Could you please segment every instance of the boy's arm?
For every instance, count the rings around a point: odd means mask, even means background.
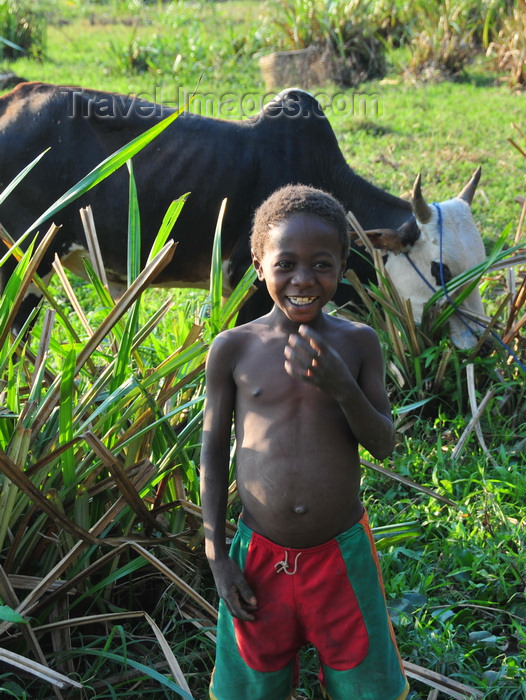
[[[225,524],[227,505],[231,431],[235,400],[235,385],[232,373],[232,349],[229,342],[223,336],[218,336],[210,348],[206,366],[206,396],[203,427],[203,438],[201,454],[200,488],[205,536],[205,550],[214,578],[219,595],[223,598],[231,614],[243,620],[251,620],[255,618],[250,612],[257,608],[255,597],[238,566],[228,555],[225,533]]]
[[[377,459],[383,459],[392,453],[395,443],[395,433],[390,406],[384,382],[384,373],[382,353],[376,332],[366,325],[354,327],[352,342],[361,359],[358,377],[354,377],[342,357],[324,341],[320,335],[307,326],[302,325],[299,330],[299,334],[291,337],[288,348],[285,353],[288,361],[287,371],[315,385],[332,396],[339,404],[357,441]],[[308,358],[310,363],[308,367],[304,366]]]

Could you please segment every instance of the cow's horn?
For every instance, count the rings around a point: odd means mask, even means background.
[[[480,179],[481,173],[481,165],[477,169],[469,181],[458,196],[458,198],[462,199],[471,205],[476,188]]]
[[[425,224],[431,219],[432,211],[430,207],[426,202],[421,191],[421,174],[419,173],[416,179],[413,187],[411,203],[412,211],[419,222]]]

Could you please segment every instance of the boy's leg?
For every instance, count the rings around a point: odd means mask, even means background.
[[[242,658],[237,645],[232,617],[221,600],[219,610],[215,667],[212,676],[210,687],[210,700],[288,700],[291,696],[291,690],[293,682],[294,660],[282,669],[274,672],[261,672],[251,669]]]
[[[410,688],[409,684],[406,680],[406,684],[402,692],[395,700],[404,700],[407,698]],[[325,688],[322,687],[322,694],[323,700],[335,700],[328,693]],[[359,700],[359,695],[354,696],[354,695],[348,700]],[[294,700],[294,698],[291,699]]]
[[[282,582],[275,570],[276,557],[273,553],[274,545],[259,536],[253,537],[254,533],[240,520],[229,554],[245,573],[258,599],[259,606],[254,622],[235,621],[220,600],[217,633],[216,660],[210,687],[211,700],[287,700],[291,698],[292,688],[297,678],[297,666],[296,653],[299,648],[289,636],[291,626],[283,621],[283,613],[276,618],[276,613],[291,612],[286,605],[285,595],[279,590],[272,592],[273,584]],[[266,598],[269,593],[280,603],[277,612]],[[285,624],[280,635],[277,629],[281,623]]]
[[[347,532],[336,537],[347,571],[348,578],[353,590],[364,621],[368,637],[368,650],[364,659],[347,670],[336,670],[322,660],[320,678],[330,700],[404,700],[407,696],[409,688],[398,651],[391,623],[387,611],[383,586],[377,555],[366,513],[362,520]],[[348,645],[352,657],[352,627],[349,631],[350,640],[341,640],[343,645]]]

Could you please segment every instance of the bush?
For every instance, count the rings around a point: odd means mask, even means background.
[[[0,0],[0,57],[9,59],[18,58],[22,54],[27,54],[34,58],[42,59],[45,48],[46,22],[44,15],[15,0]]]
[[[502,21],[501,25],[495,32],[494,40],[488,45],[488,55],[493,57],[497,69],[508,72],[508,82],[513,89],[524,89],[526,85],[526,0],[517,0],[516,4]]]
[[[331,64],[335,82],[342,85],[355,85],[364,80],[384,76],[386,68],[384,43],[378,35],[378,27],[374,20],[373,3],[367,0],[353,0],[349,3],[338,0],[277,0],[268,5],[264,20],[265,40],[267,45],[274,50],[294,50],[316,47],[322,52],[323,59]]]
[[[458,77],[471,59],[476,47],[476,36],[480,23],[475,20],[471,11],[472,3],[468,0],[461,2],[438,2],[426,0],[420,0],[414,5],[415,22],[412,29],[411,44],[412,54],[407,71],[421,79],[436,79]]]

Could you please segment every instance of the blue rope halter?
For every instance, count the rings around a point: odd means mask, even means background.
[[[466,320],[468,317],[459,307],[451,297],[447,289],[444,276],[443,253],[443,222],[441,209],[439,203],[433,203],[438,212],[439,248],[440,253],[439,262],[439,267],[441,286],[443,290],[445,297],[464,326],[473,334],[473,330]],[[511,348],[492,330],[489,331],[492,337],[504,348],[514,360],[524,373],[526,368]],[[406,251],[404,255],[412,267],[418,275],[430,289],[434,294],[436,290],[419,269]],[[484,328],[486,327],[483,323],[475,319],[469,319],[474,323]]]

